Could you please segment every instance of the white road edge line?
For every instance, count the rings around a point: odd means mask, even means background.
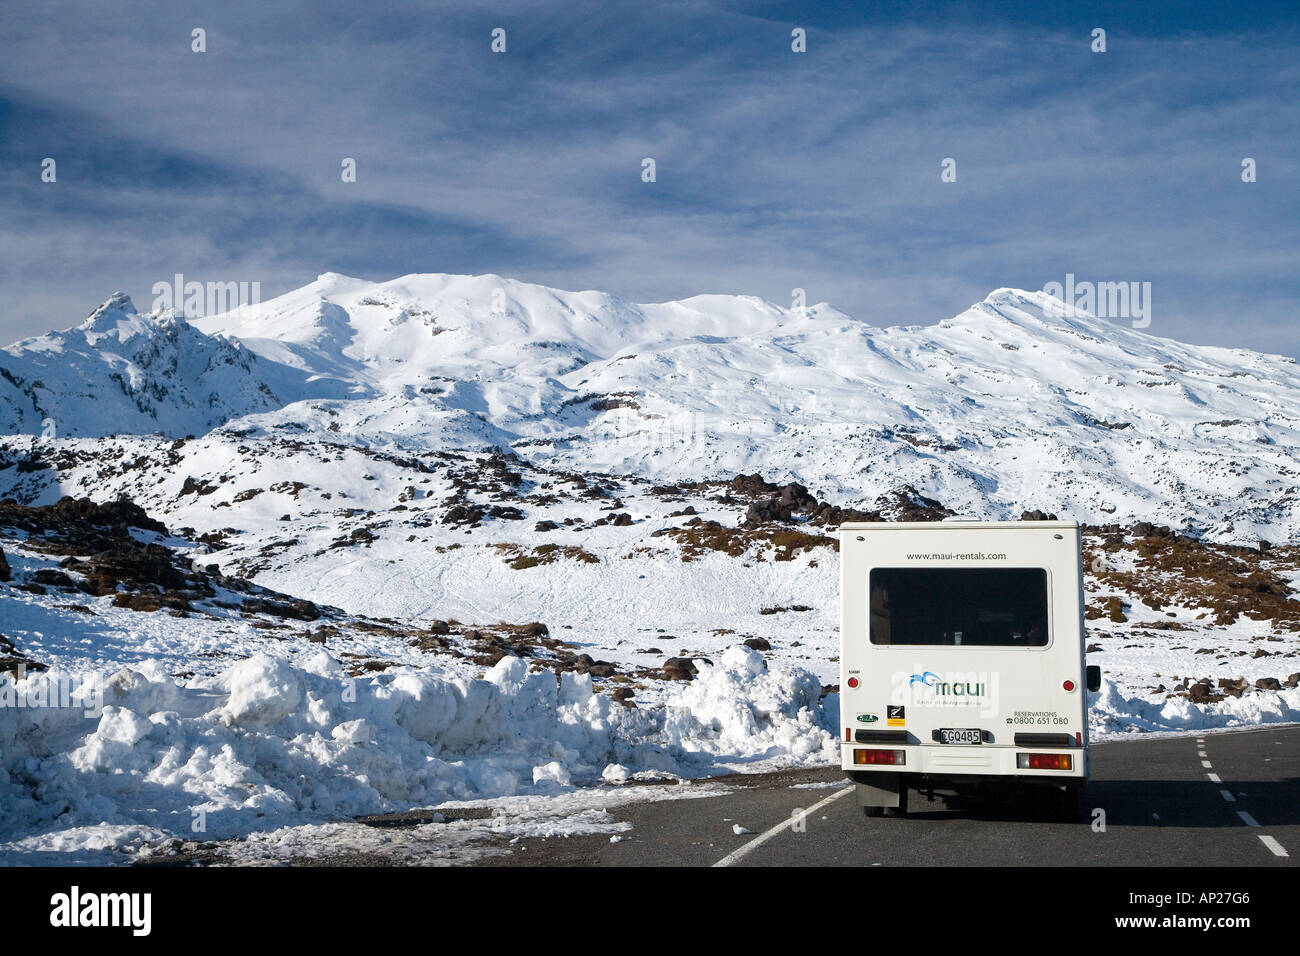
[[[1247,811],[1237,811],[1237,814],[1248,827],[1259,827],[1260,825]]]
[[[792,817],[774,826],[711,865],[715,867],[728,867],[742,859],[747,855],[782,832],[789,829],[794,818]],[[854,785],[849,785],[818,802],[803,812],[809,815],[854,790]]]
[[[1270,836],[1266,835],[1260,835],[1259,838],[1264,844],[1275,855],[1281,857],[1289,857],[1288,853],[1277,840]]]

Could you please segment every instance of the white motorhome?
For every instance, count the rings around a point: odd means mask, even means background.
[[[1010,784],[1055,789],[1063,813],[1076,816],[1080,794],[1088,775],[1087,689],[1097,689],[1101,671],[1084,665],[1084,607],[1080,535],[1077,523],[1054,521],[989,522],[947,521],[919,523],[848,523],[840,527],[841,591],[840,695],[842,769],[856,782],[859,802],[868,816],[906,814],[908,790],[978,792]]]

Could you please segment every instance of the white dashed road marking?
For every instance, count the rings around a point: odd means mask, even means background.
[[[1289,857],[1287,850],[1272,836],[1261,834],[1258,839],[1277,857]],[[1260,824],[1251,814],[1243,810],[1237,810],[1237,815],[1246,826],[1259,829]],[[1227,789],[1220,789],[1220,794],[1226,802],[1236,802],[1236,797]],[[1216,773],[1211,772],[1206,775],[1213,783],[1223,783]],[[1212,766],[1211,761],[1202,758],[1202,767],[1207,769]],[[1205,758],[1208,754],[1203,750],[1198,750],[1198,757]],[[1203,745],[1203,739],[1197,739],[1198,745]]]
[[[1260,835],[1260,839],[1264,844],[1275,855],[1281,857],[1289,857],[1288,853],[1277,840],[1270,836],[1266,835]]]

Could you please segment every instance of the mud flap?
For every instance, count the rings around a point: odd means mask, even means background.
[[[859,806],[864,807],[897,808],[903,805],[903,775],[891,773],[889,774],[873,774],[873,784],[856,782],[856,793]]]

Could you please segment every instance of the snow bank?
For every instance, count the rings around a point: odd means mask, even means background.
[[[523,659],[505,657],[480,680],[434,670],[402,670],[354,680],[323,650],[300,667],[262,653],[239,663],[215,678],[180,687],[157,666],[121,670],[104,684],[96,707],[0,707],[0,842],[0,852],[11,858],[168,838],[223,839],[272,828],[469,799],[554,793],[578,786],[632,781],[654,772],[693,777],[745,765],[823,763],[834,757],[836,713],[820,706],[818,678],[802,670],[768,669],[761,655],[744,647],[728,650],[662,710],[628,709],[594,692],[589,675],[530,672]],[[14,690],[30,695],[37,682],[64,679],[58,674],[31,675]]]
[[[1142,732],[1165,731],[1187,731],[1254,726],[1269,723],[1300,722],[1300,688],[1246,693],[1239,698],[1229,697],[1220,702],[1195,703],[1184,697],[1155,699],[1125,696],[1116,684],[1104,679],[1100,691],[1089,695],[1089,729],[1095,739]]]
[[[0,860],[24,862],[62,861],[72,852],[114,851],[173,838],[217,840],[459,800],[511,797],[539,799],[594,786],[618,787],[662,776],[695,777],[732,770],[834,765],[838,747],[838,694],[821,698],[818,678],[799,668],[769,667],[760,653],[738,645],[699,667],[698,678],[677,688],[663,708],[630,709],[594,692],[589,675],[531,672],[524,660],[507,656],[479,679],[436,669],[398,669],[363,678],[352,678],[323,650],[299,666],[260,653],[214,677],[179,686],[157,661],[120,671],[101,684],[81,683],[77,695],[47,690],[77,684],[85,675],[33,674],[19,684],[0,676],[0,701],[25,700],[26,706],[0,706]],[[1300,720],[1300,689],[1253,693],[1211,704],[1127,697],[1108,680],[1090,700],[1090,727],[1096,738],[1151,731],[1190,731]]]
[[[698,676],[670,701],[664,734],[675,747],[716,760],[736,756],[749,760],[782,757],[795,764],[832,761],[838,758],[838,697],[827,707],[820,702],[821,683],[813,674],[801,669],[769,670],[761,653],[742,645],[726,649],[717,664],[700,663]]]

